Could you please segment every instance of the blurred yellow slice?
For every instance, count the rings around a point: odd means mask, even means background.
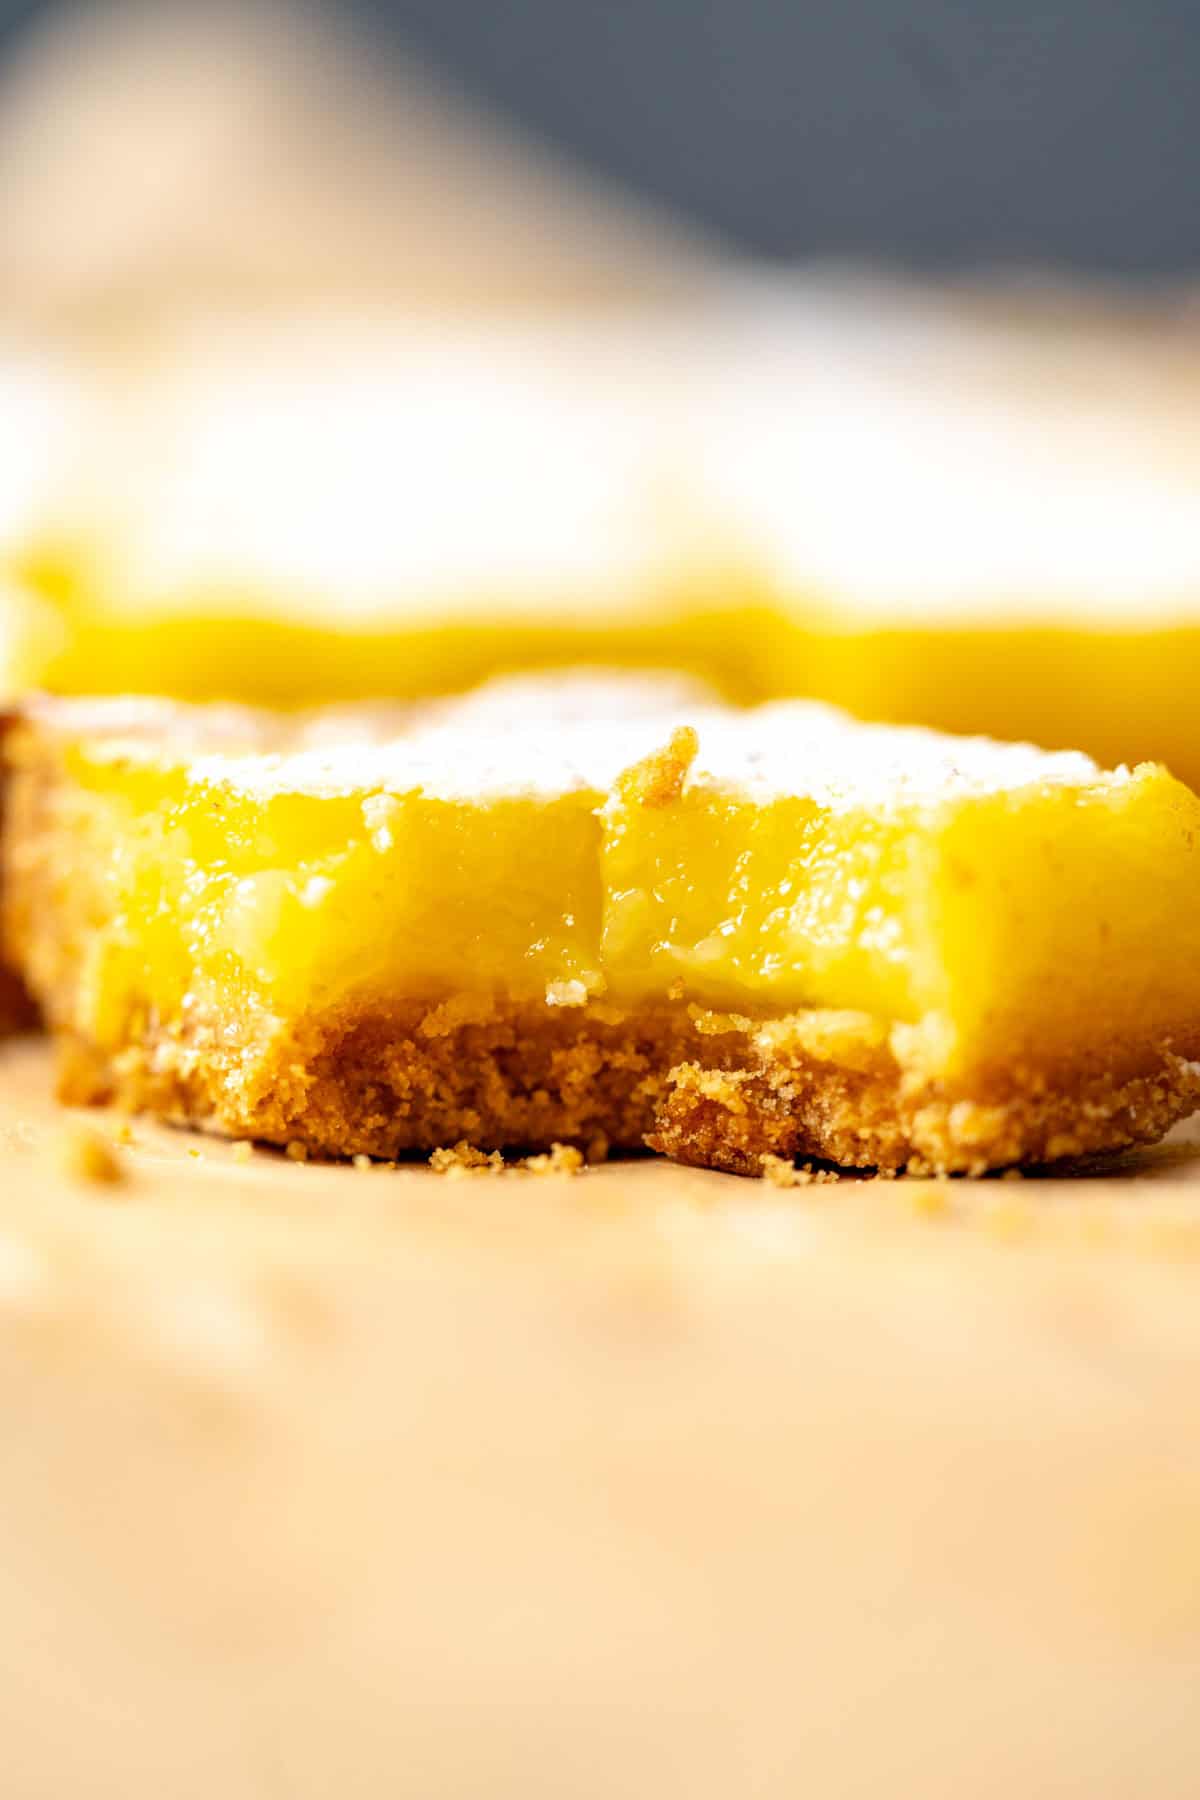
[[[696,671],[739,701],[798,693],[831,699],[865,716],[1085,748],[1109,763],[1153,757],[1200,783],[1200,743],[1190,694],[1200,674],[1200,361],[1186,313],[959,299],[816,281],[771,295],[759,287],[684,309],[552,326],[321,319],[197,329],[102,370],[66,470],[10,539],[10,563],[29,594],[10,642],[13,684],[79,692],[136,691],[296,705],[336,698],[454,692],[493,672],[590,660]]]
[[[1200,736],[1191,695],[1200,674],[1200,345],[1196,311],[1182,300],[1137,308],[1069,294],[947,294],[835,284],[801,289],[745,310],[737,355],[721,365],[706,408],[715,425],[703,438],[703,486],[781,628],[765,638],[758,689],[808,691],[870,717],[1084,748],[1105,762],[1160,758],[1191,783],[1200,783]]]
[[[15,684],[79,693],[140,692],[297,705],[337,698],[412,696],[460,689],[497,670],[592,660],[701,670],[742,698],[758,678],[758,645],[745,628],[746,597],[727,569],[687,478],[688,417],[699,339],[686,319],[654,317],[605,326],[447,325],[306,319],[272,327],[214,326],[92,373],[77,440],[9,555],[27,599],[12,644]]]

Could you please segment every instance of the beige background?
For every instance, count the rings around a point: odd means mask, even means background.
[[[67,1796],[316,1796],[915,1795],[1192,1795],[1200,1777],[1200,1489],[1197,1151],[1194,1133],[1088,1181],[844,1184],[787,1191],[646,1162],[612,1166],[572,1180],[299,1166],[262,1151],[240,1165],[227,1146],[135,1122],[118,1186],[89,1186],[63,1173],[66,1116],[51,1105],[45,1048],[12,1044],[0,1059],[0,1720],[6,1800]]]

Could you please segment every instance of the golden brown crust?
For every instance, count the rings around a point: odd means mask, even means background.
[[[695,1063],[676,1068],[647,1143],[678,1161],[745,1174],[764,1173],[764,1158],[813,1156],[839,1164],[927,1174],[981,1174],[992,1168],[1059,1161],[1155,1141],[1200,1103],[1200,1077],[1185,1059],[1168,1055],[1146,1073],[1128,1077],[1109,1072],[1069,1091],[1036,1091],[1013,1084],[1007,1094],[982,1099],[947,1096],[931,1085],[912,1085],[888,1058],[866,1076],[786,1055],[747,1071],[713,1071]]]
[[[393,1157],[465,1140],[484,1149],[540,1149],[557,1142],[587,1148],[600,1137],[625,1150],[646,1144],[682,1162],[758,1176],[769,1157],[811,1157],[847,1166],[968,1174],[1010,1164],[1053,1161],[1152,1141],[1200,1103],[1200,1067],[1166,1050],[1135,1070],[1093,1072],[1076,1084],[1048,1087],[1043,1076],[1011,1077],[975,1095],[946,1093],[906,1072],[873,1020],[813,1011],[766,1024],[675,1006],[621,1013],[602,1005],[565,1011],[535,1005],[475,1005],[458,1009],[362,1005],[291,1025],[271,1020],[251,1041],[233,1045],[220,1025],[158,1029],[110,1058],[68,1037],[62,1064],[62,1095],[74,1103],[107,1100],[237,1137],[304,1146],[317,1155]]]

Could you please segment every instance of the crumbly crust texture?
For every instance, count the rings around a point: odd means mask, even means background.
[[[1056,1087],[1041,1073],[1008,1071],[973,1095],[947,1094],[904,1067],[887,1035],[868,1016],[809,1012],[763,1023],[681,1005],[625,1013],[600,1004],[570,1010],[464,999],[435,1007],[360,1005],[301,1022],[261,1021],[252,1039],[233,1046],[219,1021],[162,1029],[108,1057],[67,1036],[61,1066],[61,1096],[72,1104],[106,1101],[232,1136],[303,1147],[315,1155],[391,1158],[464,1141],[485,1150],[648,1146],[684,1163],[759,1176],[779,1158],[814,1158],[850,1167],[975,1175],[999,1166],[1056,1161],[1153,1141],[1200,1103],[1200,1065],[1168,1050],[1147,1053],[1139,1067],[1098,1068]]]

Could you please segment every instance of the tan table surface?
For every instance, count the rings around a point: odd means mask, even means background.
[[[44,1046],[0,1049],[0,1786],[5,1796],[501,1796],[1190,1795],[1200,1790],[1200,1142],[1194,1128],[1093,1178],[969,1184],[847,1182],[788,1190],[637,1161],[567,1179],[305,1166],[135,1122],[118,1185],[83,1184],[62,1171],[67,1116],[52,1105]]]

